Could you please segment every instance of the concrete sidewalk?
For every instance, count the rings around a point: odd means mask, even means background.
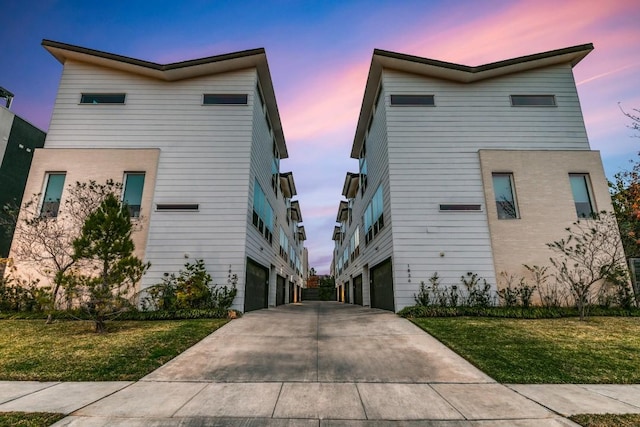
[[[420,329],[392,313],[335,303],[304,303],[250,313],[228,324],[162,367],[137,382],[69,383],[0,382],[0,411],[44,411],[71,414],[55,426],[208,426],[212,425],[269,426],[407,425],[438,426],[568,426],[576,425],[563,417],[579,413],[640,413],[640,385],[504,385],[498,384]]]

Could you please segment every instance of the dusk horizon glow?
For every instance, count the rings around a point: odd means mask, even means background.
[[[11,110],[41,129],[47,131],[63,66],[40,46],[42,38],[163,64],[265,47],[289,154],[281,164],[282,172],[293,171],[305,227],[311,267],[327,275],[333,248],[332,234],[346,172],[357,172],[358,163],[350,154],[372,54],[375,48],[466,65],[479,65],[592,42],[596,48],[573,69],[591,148],[600,151],[608,177],[629,166],[629,161],[636,158],[640,146],[624,113],[640,107],[640,89],[636,80],[640,72],[640,3],[635,0],[614,0],[607,2],[588,0],[553,1],[549,0],[424,1],[270,2],[217,2],[203,1],[111,2],[95,4],[77,0],[18,1],[0,5],[1,16],[7,17],[0,30],[4,63],[0,73],[0,85],[16,95]]]

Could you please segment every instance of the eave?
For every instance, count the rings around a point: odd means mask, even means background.
[[[307,239],[305,230],[304,226],[299,226],[297,230],[299,239],[302,241],[304,241]]]
[[[348,199],[352,199],[356,197],[359,186],[359,174],[355,173],[347,172],[343,186],[342,195]]]
[[[295,185],[292,172],[287,172],[285,173],[280,173],[279,177],[280,181],[280,187],[282,191],[285,198],[291,198],[296,195],[297,195],[297,191]]]
[[[300,208],[299,203],[298,201],[292,201],[289,210],[290,218],[294,221],[299,222],[303,222],[303,221]]]
[[[336,222],[343,222],[347,220],[348,218],[348,213],[349,207],[348,202],[344,201],[340,201]]]
[[[366,85],[351,153],[351,158],[358,158],[381,80],[383,69],[391,69],[403,72],[462,83],[471,83],[510,74],[517,73],[560,64],[569,64],[572,68],[576,65],[594,49],[593,44],[589,43],[561,49],[544,52],[486,64],[479,66],[469,66],[377,49],[374,51]]]
[[[68,44],[44,39],[41,44],[48,51],[63,65],[68,61],[80,62],[142,76],[162,81],[171,82],[253,68],[257,70],[258,77],[278,147],[281,158],[288,158],[288,153],[266,56],[265,48],[259,48],[167,64],[161,64]]]
[[[341,237],[341,230],[339,226],[335,226],[334,228],[332,240],[337,241],[339,241]]]

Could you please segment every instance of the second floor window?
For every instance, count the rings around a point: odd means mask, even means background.
[[[515,196],[514,197],[513,184],[513,175],[510,173],[494,173],[492,176],[495,199],[498,216],[499,219],[514,219],[519,218],[519,214]]]
[[[593,216],[594,212],[590,189],[589,174],[569,174],[570,182],[574,200],[576,212],[579,218],[590,218]]]
[[[264,192],[256,179],[254,186],[254,193],[253,208],[252,223],[269,242],[272,243],[273,237],[273,228],[274,216],[272,208],[265,196]]]
[[[145,177],[145,173],[141,172],[129,172],[125,174],[125,180],[123,192],[123,201],[128,207],[131,218],[139,218],[141,209],[142,197]]]
[[[42,206],[40,212],[40,217],[57,217],[59,212],[61,198],[64,186],[66,175],[65,173],[48,173],[46,186],[44,194]]]

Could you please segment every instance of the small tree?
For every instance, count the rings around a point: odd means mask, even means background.
[[[133,230],[127,207],[121,203],[113,194],[108,194],[97,210],[87,217],[79,237],[73,241],[74,259],[84,259],[87,265],[92,267],[92,271],[85,273],[86,269],[76,275],[79,288],[84,290],[86,294],[85,306],[95,322],[95,330],[100,333],[105,332],[105,321],[108,315],[126,306],[131,295],[131,290],[141,278],[150,265],[144,263],[133,254],[134,246],[131,236]]]
[[[60,293],[66,284],[65,277],[78,261],[74,256],[73,242],[77,238],[88,215],[96,209],[109,193],[119,195],[122,185],[109,179],[105,184],[99,184],[95,181],[79,182],[69,186],[56,217],[44,215],[40,212],[40,194],[35,194],[21,206],[3,206],[0,222],[8,229],[15,230],[12,249],[17,261],[27,264],[45,278],[49,279],[49,283],[42,283],[43,288],[49,289],[48,301],[44,305],[49,311],[57,307]],[[47,323],[52,322],[51,314],[48,315]]]
[[[558,254],[558,258],[549,258],[555,270],[555,277],[558,283],[566,285],[580,314],[580,319],[584,320],[588,315],[588,309],[599,287],[606,286],[629,286],[628,276],[625,258],[615,216],[603,211],[589,220],[577,220],[572,227],[565,228],[569,234],[567,238],[547,244],[550,249]]]

